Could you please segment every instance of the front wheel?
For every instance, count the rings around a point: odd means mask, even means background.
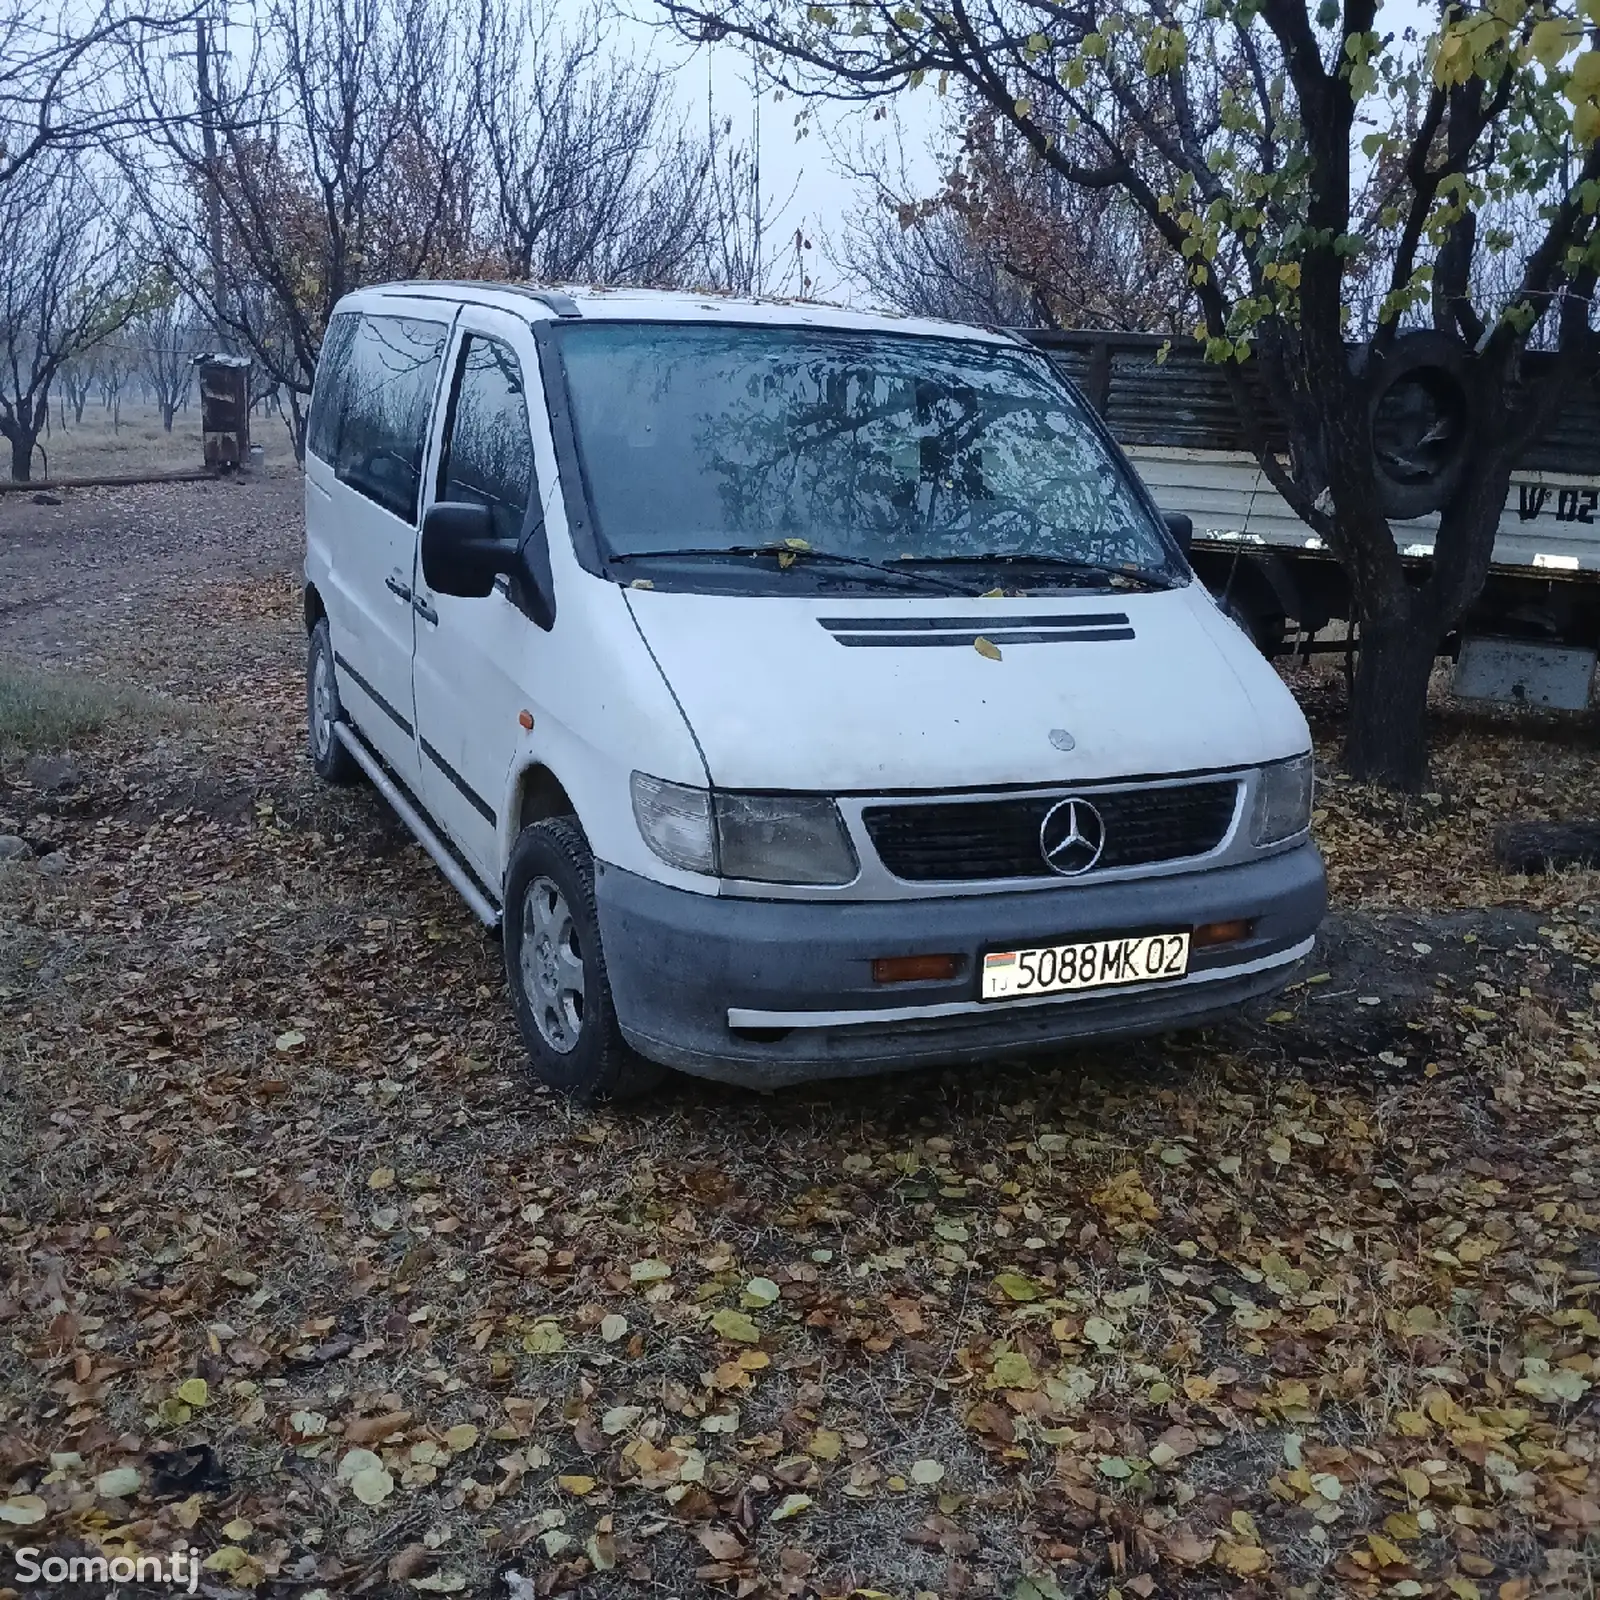
[[[324,616],[316,622],[309,637],[307,675],[308,748],[314,770],[323,781],[342,786],[353,784],[361,777],[361,770],[334,730],[345,717],[338,693],[328,621]]]
[[[513,849],[505,883],[503,952],[517,1020],[534,1071],[544,1083],[581,1103],[626,1099],[646,1093],[665,1077],[665,1069],[639,1056],[624,1042],[617,1022],[599,936],[592,855],[581,830],[572,818],[555,818],[524,828]]]

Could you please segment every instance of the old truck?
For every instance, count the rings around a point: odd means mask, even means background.
[[[1165,511],[1188,514],[1194,525],[1192,562],[1198,575],[1269,656],[1357,648],[1348,582],[1322,540],[1296,516],[1269,482],[1246,441],[1226,378],[1192,341],[1126,333],[1054,331],[1028,334],[1076,383],[1100,413]],[[1440,641],[1441,653],[1454,659],[1453,691],[1466,697],[1581,709],[1590,703],[1600,638],[1600,374],[1568,395],[1548,432],[1531,443],[1512,478],[1485,590],[1458,632]],[[1425,515],[1390,522],[1404,562],[1420,569],[1431,560],[1438,517]],[[1282,432],[1262,397],[1269,441],[1282,444]]]

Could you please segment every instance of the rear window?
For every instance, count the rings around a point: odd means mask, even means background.
[[[338,480],[398,517],[413,523],[416,519],[430,412],[448,331],[444,324],[408,317],[345,314],[332,319],[322,350],[307,437],[308,450],[331,466]]]

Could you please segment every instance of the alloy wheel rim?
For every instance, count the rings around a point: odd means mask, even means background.
[[[332,682],[325,654],[318,652],[313,675],[313,737],[317,755],[321,757],[327,754],[332,738],[333,714]]]
[[[556,1054],[567,1055],[577,1046],[583,1025],[584,971],[576,924],[562,890],[550,878],[541,876],[529,883],[522,902],[520,964],[523,988],[541,1038]]]

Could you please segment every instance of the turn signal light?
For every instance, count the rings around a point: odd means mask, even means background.
[[[917,955],[874,959],[871,964],[875,982],[888,983],[949,979],[957,976],[961,958],[952,954],[942,955]]]
[[[1191,948],[1206,948],[1236,942],[1248,938],[1253,931],[1255,924],[1253,919],[1235,919],[1201,924],[1192,929]]]

